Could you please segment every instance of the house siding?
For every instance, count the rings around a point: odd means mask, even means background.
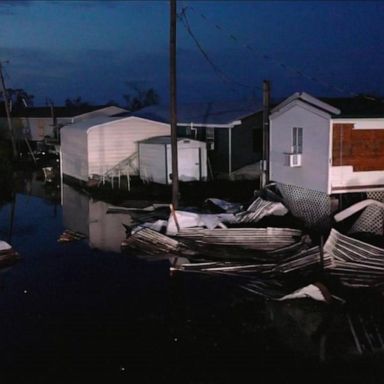
[[[328,193],[329,157],[330,134],[329,131],[330,117],[318,113],[310,108],[305,108],[299,105],[296,105],[280,113],[271,116],[270,135],[270,179],[282,184],[293,185],[311,190]],[[289,167],[287,164],[287,153],[291,153],[292,135],[292,127],[303,127],[303,140],[302,163],[301,167]]]
[[[101,175],[115,166],[121,161],[137,153],[138,149],[138,142],[145,139],[156,136],[170,135],[170,126],[165,124],[152,122],[148,120],[132,117],[120,119],[108,122],[101,125],[96,124],[87,129],[81,126],[72,125],[63,127],[61,133],[62,171],[66,175],[74,177],[80,180],[87,181],[91,175]],[[131,174],[137,173],[137,169],[130,169]]]
[[[332,165],[330,174],[331,193],[358,192],[365,192],[373,190],[384,190],[384,120],[364,119],[358,119],[348,122],[339,122],[335,120],[332,125]]]
[[[103,125],[90,128],[88,132],[88,153],[89,173],[101,175],[113,167],[121,161],[135,154],[138,150],[138,142],[147,138],[158,136],[166,135],[170,134],[170,128],[169,126],[135,118],[129,118],[116,121]],[[136,174],[137,170],[131,169]]]

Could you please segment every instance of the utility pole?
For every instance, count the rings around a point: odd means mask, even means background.
[[[5,85],[2,68],[2,64],[0,61],[0,78],[1,88],[4,100],[4,104],[7,117],[7,119],[10,135],[12,146],[13,159],[16,160],[17,156],[17,150],[14,135],[11,119],[10,114],[8,95]]]
[[[172,204],[174,209],[178,209],[179,190],[178,167],[177,135],[177,115],[176,70],[176,18],[176,0],[170,0],[170,110],[171,132],[171,143],[172,165]]]
[[[263,159],[263,165],[262,180],[261,187],[265,187],[265,186],[269,181],[269,158],[270,158],[269,154],[270,150],[269,141],[269,124],[270,102],[270,83],[268,80],[264,80],[263,83],[263,156],[262,161]]]

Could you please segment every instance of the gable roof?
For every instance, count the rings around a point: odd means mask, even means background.
[[[67,131],[65,132],[76,131],[82,131],[87,132],[91,129],[95,127],[111,124],[121,121],[129,122],[137,120],[148,120],[139,117],[128,115],[130,116],[115,116],[100,115],[89,118],[77,121],[72,124],[64,125],[61,129],[61,131]],[[166,125],[160,122],[150,120],[149,123],[159,125]]]
[[[241,123],[241,120],[263,110],[260,105],[246,102],[210,102],[208,103],[198,103],[182,104],[177,106],[177,115],[178,125],[190,125],[192,122],[194,126],[215,127],[231,127]],[[136,116],[170,124],[170,107],[167,105],[155,105],[143,109],[133,114]]]
[[[273,109],[271,113],[276,113],[291,103],[300,101],[310,106],[318,109],[331,115],[333,119],[346,118],[371,118],[384,117],[384,100],[367,96],[361,95],[353,97],[342,97],[338,98],[334,97],[324,97],[316,98],[304,92],[297,92],[284,100]]]
[[[54,107],[54,114],[56,118],[70,118],[81,115],[96,111],[102,110],[106,110],[111,107],[116,108],[116,113],[120,113],[125,110],[118,107],[102,105],[98,105],[96,106],[88,106],[70,107],[62,106]],[[11,117],[46,117],[48,118],[52,116],[50,107],[28,107],[11,111]],[[0,103],[0,117],[6,117],[6,113],[4,103]]]
[[[292,95],[284,100],[282,102],[272,109],[271,114],[277,113],[290,104],[296,102],[294,103],[300,102],[304,103],[321,111],[332,115],[336,115],[340,113],[340,110],[329,104],[304,92],[297,92]]]

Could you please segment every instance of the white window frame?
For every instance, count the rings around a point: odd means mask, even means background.
[[[301,127],[294,127],[292,128],[291,145],[291,153],[296,154],[302,154],[303,152],[303,128]]]

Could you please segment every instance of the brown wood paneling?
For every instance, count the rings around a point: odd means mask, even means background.
[[[356,172],[371,171],[384,170],[384,129],[374,129],[354,130],[354,124],[333,124],[332,166],[353,166],[353,170]]]

